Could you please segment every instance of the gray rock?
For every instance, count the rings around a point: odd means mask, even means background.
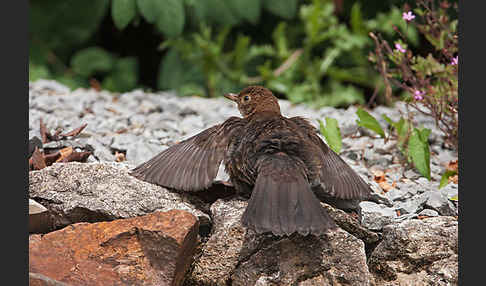
[[[457,195],[458,195],[458,184],[449,183],[441,189],[438,191],[441,193],[448,199],[450,200],[453,197]]]
[[[374,276],[377,285],[458,285],[458,222],[454,218],[440,216],[420,220],[414,219],[388,225],[383,230],[383,239],[373,251],[369,260],[369,267]]]
[[[410,197],[411,195],[411,194],[407,192],[397,188],[394,188],[385,193],[385,195],[389,200],[394,201],[404,201]]]
[[[422,196],[426,202],[424,207],[432,209],[436,211],[441,215],[449,216],[453,216],[457,215],[457,211],[455,207],[451,201],[449,201],[445,195],[439,191],[430,191],[423,194],[422,195]]]
[[[187,211],[199,218],[201,224],[207,225],[210,219],[208,215],[199,210],[189,202],[187,197],[176,193],[170,192],[164,188],[138,180],[128,174],[129,166],[121,163],[85,163],[72,162],[68,163],[56,163],[42,170],[29,172],[29,197],[41,203],[48,209],[54,220],[54,228],[60,228],[73,223],[82,222],[94,222],[139,216],[156,211],[167,211],[173,209],[179,209]]]
[[[423,210],[417,215],[421,216],[434,217],[439,216],[439,213],[437,211],[430,209],[425,209]]]
[[[411,213],[409,214],[403,214],[394,218],[393,221],[394,222],[400,222],[411,219],[416,218],[419,216],[415,213]]]
[[[258,235],[251,231],[247,231],[240,225],[240,218],[246,206],[246,202],[237,200],[224,201],[219,199],[211,207],[214,222],[212,235],[203,247],[200,254],[194,262],[192,271],[187,278],[186,285],[228,285],[231,281],[231,285],[295,285],[302,281],[317,279],[325,285],[370,285],[370,277],[366,263],[366,257],[363,242],[340,228],[320,237],[310,235],[305,237],[295,234],[288,237],[275,237],[270,234]]]
[[[37,214],[42,213],[47,211],[47,208],[46,208],[42,205],[31,199],[29,199],[29,215]]]
[[[362,222],[363,226],[367,227],[368,229],[378,231],[382,229],[386,225],[392,222],[397,215],[394,209],[377,204],[373,202],[368,201],[364,201],[359,204],[362,210]]]
[[[401,214],[415,214],[422,210],[423,209],[425,204],[426,204],[427,198],[424,196],[418,196],[408,200],[398,203],[396,207],[394,208],[399,211],[400,211]]]
[[[411,169],[408,170],[403,173],[404,177],[408,178],[409,179],[417,179],[421,177],[422,176],[418,173]]]
[[[373,181],[371,181],[370,184],[372,187],[373,192],[371,194],[369,201],[372,201],[378,204],[382,204],[388,206],[388,207],[392,207],[393,205],[393,203],[391,199],[387,196],[388,192],[383,194],[378,191],[381,189],[377,183]]]

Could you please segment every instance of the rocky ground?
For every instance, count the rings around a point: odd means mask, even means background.
[[[296,235],[289,237],[257,236],[241,227],[239,219],[246,205],[245,201],[234,197],[232,190],[220,185],[200,194],[181,194],[137,180],[128,175],[128,170],[150,158],[169,146],[224,120],[230,116],[239,116],[235,104],[223,98],[211,99],[177,96],[171,93],[150,93],[137,90],[120,95],[102,91],[80,89],[73,91],[55,82],[42,80],[29,84],[29,138],[41,137],[40,119],[51,133],[59,129],[68,131],[87,124],[78,136],[42,144],[42,151],[71,147],[75,150],[91,152],[86,162],[56,163],[43,169],[29,172],[30,222],[31,235],[29,247],[30,282],[39,285],[358,285],[457,285],[457,202],[449,200],[458,193],[458,184],[452,183],[438,190],[440,178],[448,163],[457,159],[457,152],[444,148],[440,133],[429,118],[416,115],[417,122],[432,130],[430,138],[432,181],[428,181],[413,169],[401,163],[401,156],[392,139],[388,143],[356,125],[356,106],[345,109],[323,108],[316,110],[303,105],[292,105],[287,101],[280,102],[283,115],[289,116],[301,115],[308,118],[315,124],[326,116],[336,118],[344,138],[341,155],[374,189],[372,200],[361,202],[363,216],[362,225],[343,212],[324,204],[341,228],[322,237],[303,237]],[[385,126],[381,113],[397,121],[405,106],[399,105],[394,108],[379,107],[370,112]]]

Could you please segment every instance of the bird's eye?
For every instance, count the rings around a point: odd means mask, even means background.
[[[251,98],[249,96],[245,95],[243,98],[244,101],[247,101]]]

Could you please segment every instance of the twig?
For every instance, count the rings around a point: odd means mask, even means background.
[[[303,49],[297,49],[275,70],[274,69],[273,74],[276,78],[277,77],[279,76],[294,64],[303,52]],[[253,84],[261,82],[264,79],[260,76],[256,76],[258,77],[251,77],[247,78],[246,83],[251,84]]]

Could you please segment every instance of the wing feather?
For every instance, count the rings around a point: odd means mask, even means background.
[[[369,185],[336,153],[324,143],[322,139],[318,135],[318,130],[305,119],[301,117],[293,117],[289,119],[299,126],[307,135],[310,140],[318,147],[320,163],[321,167],[319,177],[321,185],[323,185],[325,191],[329,196],[341,199],[364,199],[369,197],[372,191]]]
[[[221,124],[209,128],[185,140],[166,149],[146,162],[141,164],[132,170],[130,174],[139,179],[169,188],[185,191],[197,191],[205,189],[211,186],[218,172],[219,167],[225,156],[228,145],[233,135],[240,130],[244,123],[244,119],[236,117],[232,117]]]

